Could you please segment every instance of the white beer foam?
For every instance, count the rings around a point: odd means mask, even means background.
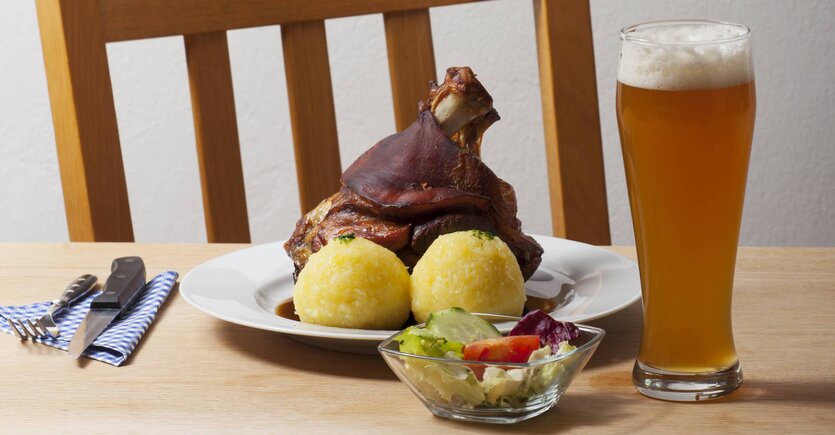
[[[617,80],[624,84],[647,89],[670,90],[709,89],[727,87],[751,81],[753,77],[749,38],[735,39],[745,33],[745,28],[718,24],[685,24],[650,26],[630,32],[623,42]]]

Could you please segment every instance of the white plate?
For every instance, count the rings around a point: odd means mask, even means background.
[[[179,292],[185,300],[203,312],[226,321],[250,327],[289,334],[293,338],[318,347],[354,353],[376,353],[376,345],[396,331],[351,329],[312,325],[277,316],[274,311],[279,304],[291,298],[293,290],[293,264],[285,253],[281,241],[243,249],[205,262],[188,273],[181,282]],[[582,322],[602,317],[620,310],[639,300],[641,295],[638,268],[634,262],[600,248],[577,242],[545,236],[533,236],[544,248],[542,264],[526,285],[529,295],[545,296],[560,301],[560,307],[549,314],[561,321]],[[499,330],[508,330],[511,324],[499,324]]]

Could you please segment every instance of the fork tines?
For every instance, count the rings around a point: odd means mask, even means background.
[[[25,320],[25,324],[23,320],[17,320],[17,323],[11,319],[6,319],[12,330],[21,340],[26,340],[30,338],[41,338],[47,336],[48,332],[45,330],[39,330],[38,326],[29,319]]]

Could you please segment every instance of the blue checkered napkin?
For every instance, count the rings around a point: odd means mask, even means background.
[[[177,272],[169,271],[157,276],[147,283],[137,301],[121,316],[112,322],[86,350],[83,355],[118,367],[126,361],[137,344],[154,319],[159,308],[168,296],[178,277]],[[72,306],[56,315],[55,320],[61,332],[60,338],[36,338],[34,341],[66,351],[73,336],[90,309],[91,302],[101,292],[94,292],[75,302]],[[0,306],[0,330],[8,334],[14,334],[6,319],[30,319],[39,318],[45,314],[50,304],[49,301],[21,306]]]

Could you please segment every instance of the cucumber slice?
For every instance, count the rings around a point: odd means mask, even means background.
[[[483,339],[501,337],[500,333],[494,325],[487,321],[469,313],[463,309],[458,307],[453,307],[430,314],[425,327],[436,334],[449,340],[459,342],[466,344]]]

